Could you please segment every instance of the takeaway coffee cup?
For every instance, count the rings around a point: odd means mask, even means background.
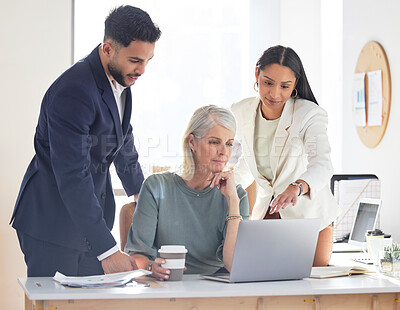
[[[162,267],[170,270],[169,281],[178,281],[182,280],[183,273],[185,265],[185,258],[187,251],[186,246],[178,245],[164,245],[159,249],[160,257],[165,259],[166,263],[161,265]]]
[[[366,244],[363,244],[362,249],[364,252],[365,253],[370,255],[371,257],[372,255],[371,245],[371,240],[379,238],[384,238],[384,234],[380,229],[377,229],[373,230],[368,230],[365,235],[366,240]],[[365,248],[366,246],[367,248],[367,249]]]

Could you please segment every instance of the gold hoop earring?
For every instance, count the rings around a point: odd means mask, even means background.
[[[253,86],[254,91],[258,92],[258,82],[256,81]]]
[[[294,99],[297,98],[298,94],[298,92],[296,88],[292,91],[294,92],[295,90],[295,94],[294,96],[292,92],[292,96]]]

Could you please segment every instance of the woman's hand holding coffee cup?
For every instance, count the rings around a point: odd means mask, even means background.
[[[152,276],[159,280],[163,281],[164,280],[168,280],[171,272],[169,269],[165,268],[164,269],[161,265],[166,263],[165,259],[161,258],[156,258],[152,265],[151,266]]]
[[[164,245],[157,251],[160,253],[160,257],[155,260],[153,264],[157,264],[156,267],[156,278],[162,280],[178,281],[182,280],[183,273],[186,269],[185,264],[185,259],[187,251],[184,245]]]

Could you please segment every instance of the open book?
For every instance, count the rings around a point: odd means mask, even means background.
[[[373,271],[363,267],[357,266],[329,266],[325,267],[313,267],[311,273],[310,278],[321,278],[319,279],[325,278],[336,277],[345,276],[349,276],[355,274],[361,274],[373,272],[375,271]]]

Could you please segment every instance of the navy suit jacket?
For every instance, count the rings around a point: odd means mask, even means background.
[[[113,161],[119,177],[128,196],[138,193],[143,181],[143,176],[134,142],[130,120],[132,108],[132,101],[130,89],[125,89],[126,99],[124,116],[121,124],[117,106],[110,83],[102,66],[97,47],[91,54],[71,67],[56,80],[47,91],[43,99],[34,141],[35,154],[24,176],[11,220],[15,229],[38,239],[66,247],[83,251],[88,251],[90,255],[97,256],[112,248],[116,243],[110,231],[113,226],[115,214],[115,205],[109,169]]]

